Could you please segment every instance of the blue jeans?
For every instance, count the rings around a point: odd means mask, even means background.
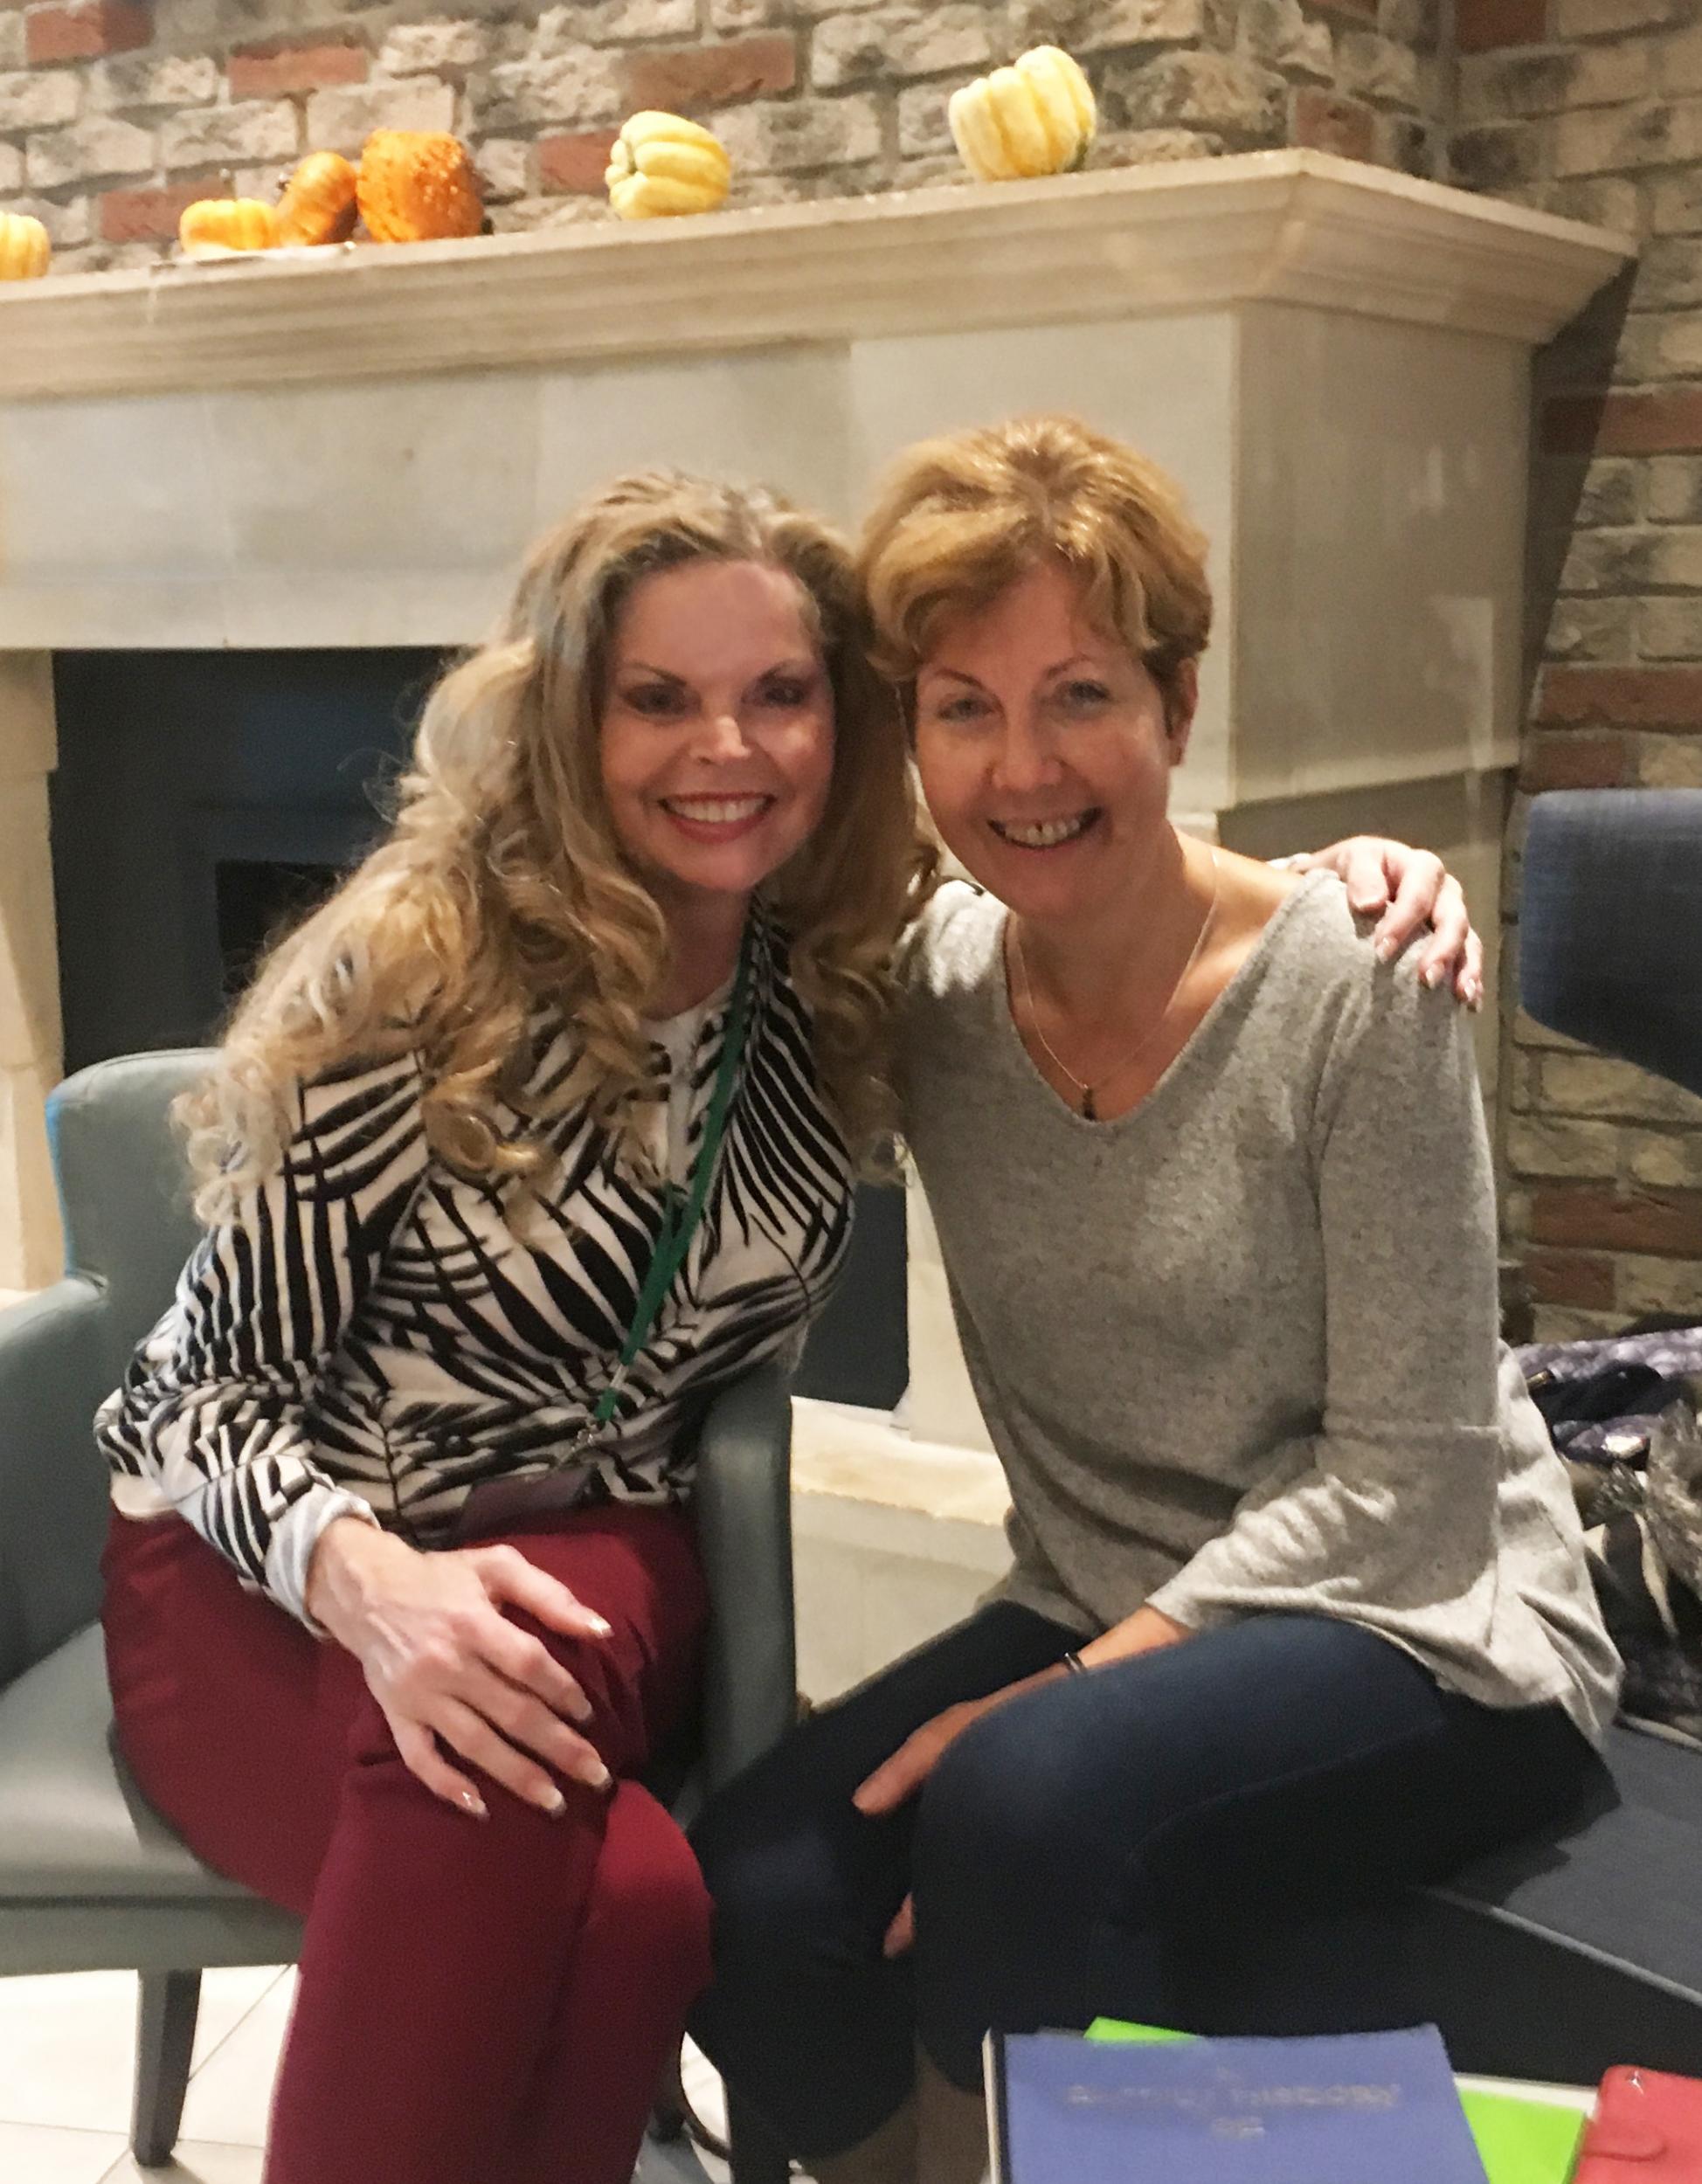
[[[1324,2031],[1401,2020],[1361,1977],[1378,1946],[1379,1903],[1564,1814],[1600,1766],[1584,1737],[1556,1705],[1498,1711],[1441,1690],[1425,1668],[1376,1635],[1322,1616],[1257,1616],[1138,1659],[1041,1685],[979,1718],[948,1747],[917,1798],[880,1819],[857,1814],[850,1794],[910,1732],[952,1703],[985,1696],[1060,1660],[1073,1635],[1038,1614],[1003,1602],[992,1605],[812,1717],[709,1803],[692,1837],[715,1903],[716,1980],[693,2015],[692,2032],[735,2090],[794,2155],[830,2154],[857,2144],[895,2111],[911,2088],[916,2040],[954,2083],[976,2084],[984,2030],[1083,2026],[1099,2012],[1201,2030]],[[908,1890],[915,1895],[917,1943],[901,1959],[884,1958],[882,1938]]]

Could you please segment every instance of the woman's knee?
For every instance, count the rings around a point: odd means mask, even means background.
[[[776,1771],[771,1763],[760,1764],[713,1797],[691,1828],[689,1839],[715,1909],[718,1929],[760,1919],[778,1897],[789,1897],[797,1883],[792,1843],[802,1823],[801,1810],[790,1778]]]
[[[866,1832],[880,1826],[854,1811],[848,1795],[830,1808],[802,1782],[784,1775],[752,1776],[716,1799],[694,1828],[691,1840],[711,1899],[718,1974],[737,1979],[746,1968],[760,1985],[769,1985],[771,1967],[783,1961],[794,1966],[816,1958],[825,1941],[831,1950],[868,1932],[876,1938],[897,1903],[886,1904],[882,1861],[870,1860]]]
[[[707,1982],[709,1966],[710,1902],[697,1860],[679,1826],[640,1785],[625,1780],[615,1787],[604,1841],[593,1876],[587,1918],[619,1935],[634,1961],[644,1966],[647,1977],[665,1976],[681,1990],[681,2006]]]
[[[744,1832],[723,1826],[692,1839],[712,1912],[717,1956],[723,1962],[750,1953],[764,1955],[787,1944],[811,1918],[813,1891],[808,1879],[809,1861],[787,1829]]]
[[[922,1790],[915,1849],[915,1876],[918,1897],[941,1884],[965,1883],[982,1893],[996,1890],[1004,1879],[1032,1881],[1041,1863],[1057,1849],[1070,1809],[1062,1770],[1044,1763],[1031,1725],[1014,1720],[1003,1708],[978,1718],[945,1749]]]

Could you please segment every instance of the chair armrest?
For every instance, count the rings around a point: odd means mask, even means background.
[[[93,1283],[73,1277],[0,1312],[0,1683],[5,1683],[48,1654],[98,1612],[100,1592],[98,1562],[108,1500],[107,1477],[92,1438],[92,1414],[107,1391],[103,1358],[103,1298]]]
[[[697,1531],[712,1603],[705,1663],[704,1746],[706,1788],[716,1791],[773,1745],[796,1718],[796,1680],[790,1493],[791,1412],[788,1379],[777,1366],[758,1370],[715,1400],[706,1418],[700,1440],[695,1500]]]

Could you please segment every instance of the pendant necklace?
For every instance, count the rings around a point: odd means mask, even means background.
[[[1220,892],[1220,867],[1215,847],[1209,848],[1212,874],[1212,894],[1193,947],[1155,1018],[1143,1034],[1140,1041],[1110,1068],[1101,1072],[1092,1084],[1081,1080],[1061,1059],[1041,1028],[1019,929],[1013,920],[1010,927],[1013,952],[1031,1026],[1041,1049],[1079,1097],[1081,1118],[1094,1123],[1099,1119],[1095,1092],[1115,1082],[1140,1058],[1157,1034],[1177,997],[1198,962],[1215,920]]]

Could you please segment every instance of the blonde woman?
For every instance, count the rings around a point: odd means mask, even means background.
[[[1011,1575],[979,1613],[808,1722],[711,1805],[694,1836],[716,1907],[716,1980],[693,2022],[733,2088],[825,2184],[971,2184],[986,2160],[978,2063],[985,2030],[1083,2025],[1098,2012],[1209,2030],[1253,2008],[1252,1960],[1281,1966],[1289,2029],[1324,2029],[1388,2001],[1306,1983],[1299,1934],[1563,1813],[1588,1780],[1619,1672],[1594,1601],[1566,1476],[1497,1333],[1493,1186],[1465,1016],[1408,960],[1391,964],[1331,874],[1294,877],[1179,835],[1166,815],[1169,778],[1186,750],[1211,613],[1202,542],[1166,479],[1128,449],[1063,420],[1041,419],[925,445],[901,460],[867,527],[862,562],[882,660],[904,696],[922,785],[941,837],[976,883],[940,888],[910,940],[897,1054],[904,1128],[936,1216],[968,1365],[1013,1494]]]
[[[798,1340],[845,1253],[853,1158],[889,1120],[880,1061],[893,950],[923,869],[900,725],[869,669],[847,550],[821,525],[765,496],[671,477],[637,477],[596,497],[536,550],[498,638],[447,674],[430,700],[390,838],[262,970],[189,1117],[206,1235],[97,1427],[114,1477],[105,1621],[120,1742],[145,1793],[209,1863],[308,1918],[297,2001],[274,2098],[266,2177],[290,2184],[626,2184],[662,2063],[707,1968],[707,1904],[685,1841],[634,1777],[690,1699],[705,1601],[686,1517],[694,1424],[714,1392]]]

